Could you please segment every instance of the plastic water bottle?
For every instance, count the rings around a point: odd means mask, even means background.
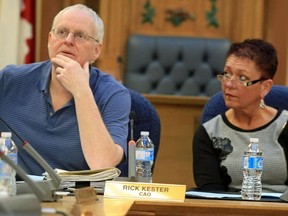
[[[18,162],[18,149],[16,145],[12,139],[12,133],[10,132],[2,132],[1,135],[4,140],[5,138],[5,144],[7,148],[9,157],[16,165]],[[10,197],[11,196],[16,195],[17,186],[16,183],[16,172],[13,168],[9,166],[11,170],[10,169],[11,174],[10,174],[11,176],[8,189]]]
[[[242,199],[249,200],[259,200],[261,199],[262,187],[261,178],[263,167],[263,161],[262,150],[258,144],[259,140],[258,138],[250,138],[250,142],[247,148],[244,152],[243,163],[243,180],[241,193]]]
[[[140,135],[142,136],[137,140],[135,150],[136,168],[136,172],[137,180],[140,182],[152,182],[152,167],[154,160],[154,146],[150,138],[149,137],[149,132],[147,131],[141,131]]]
[[[2,196],[3,197],[8,197],[9,193],[8,189],[9,185],[10,178],[10,167],[7,163],[0,159],[0,200]],[[6,155],[8,154],[8,151],[5,144],[5,138],[4,140],[1,136],[0,138],[0,150],[2,155],[2,153]]]

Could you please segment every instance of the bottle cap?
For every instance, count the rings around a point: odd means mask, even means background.
[[[254,142],[259,142],[259,139],[257,138],[250,138],[250,142],[256,143]]]
[[[10,132],[1,132],[1,137],[6,138],[11,138],[12,137],[12,133]]]
[[[149,136],[149,131],[142,131],[141,130],[140,135],[145,136]]]

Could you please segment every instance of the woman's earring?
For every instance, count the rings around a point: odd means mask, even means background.
[[[259,104],[259,108],[262,109],[264,109],[266,105],[265,104],[264,100],[262,99],[261,99]]]

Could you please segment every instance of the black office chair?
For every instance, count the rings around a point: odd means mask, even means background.
[[[136,91],[131,89],[128,89],[130,93],[131,97],[131,111],[135,112],[135,117],[133,131],[133,138],[135,142],[139,139],[141,131],[149,131],[149,135],[154,145],[154,163],[152,169],[153,170],[155,164],[160,142],[161,126],[160,119],[157,112],[155,108],[150,101],[143,96],[143,95]],[[121,171],[120,177],[128,177],[128,157],[125,162],[118,165],[118,167]],[[129,129],[127,141],[127,145],[131,138],[130,131],[130,126]]]
[[[224,112],[228,109],[225,105],[222,92],[218,92],[209,99],[205,105],[202,112],[201,123],[204,123],[219,114]],[[265,103],[270,106],[277,108],[287,109],[288,111],[288,87],[284,86],[276,85],[274,85],[264,99]]]
[[[221,84],[217,79],[216,75],[222,71],[225,64],[227,52],[231,44],[230,40],[221,38],[186,37],[176,36],[171,36],[143,35],[131,34],[127,42],[124,84],[127,88],[135,90],[142,93],[153,94],[183,95],[198,96],[211,96],[221,90]]]

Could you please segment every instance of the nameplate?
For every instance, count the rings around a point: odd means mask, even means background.
[[[104,195],[104,197],[109,198],[131,198],[135,200],[159,201],[165,201],[184,202],[186,189],[186,185],[166,184],[152,183],[132,182],[110,181],[106,181]]]

